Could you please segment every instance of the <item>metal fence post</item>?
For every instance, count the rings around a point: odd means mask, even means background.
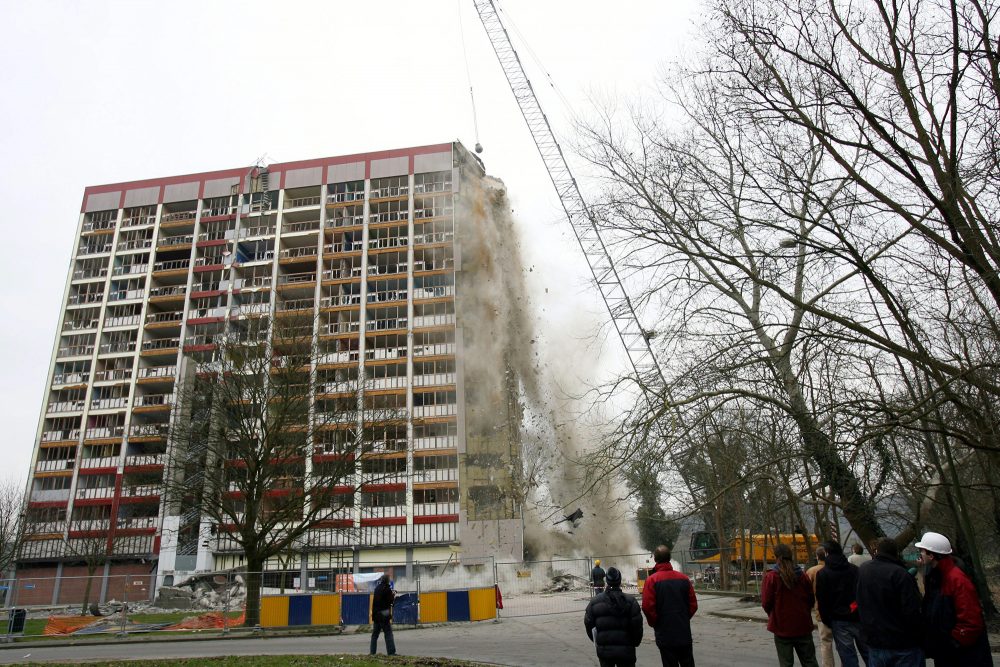
[[[229,622],[228,615],[230,608],[230,600],[232,584],[232,572],[228,572],[226,576],[226,591],[223,610],[223,630],[222,634],[225,635],[229,633]]]
[[[128,635],[126,628],[127,627],[128,607],[128,590],[130,582],[128,578],[129,575],[123,575],[123,603],[121,609],[121,622],[120,629],[118,636],[124,637]]]

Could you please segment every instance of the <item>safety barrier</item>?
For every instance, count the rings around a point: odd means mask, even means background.
[[[308,593],[304,594],[266,595],[261,597],[261,627],[281,627],[315,625],[362,625],[371,623],[372,594],[368,593]],[[477,621],[495,619],[497,612],[495,587],[471,589],[398,594],[394,602],[393,619],[396,624],[417,624]]]

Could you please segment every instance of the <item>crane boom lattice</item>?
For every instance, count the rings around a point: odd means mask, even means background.
[[[493,0],[474,0],[476,9],[539,152],[605,304],[639,381],[648,394],[655,394],[666,385],[662,372],[649,344],[649,335],[641,326],[632,303],[625,289],[592,215],[569,168],[560,146],[542,109],[505,27],[500,18]]]

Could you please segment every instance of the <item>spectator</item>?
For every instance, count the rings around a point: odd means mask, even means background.
[[[924,653],[920,646],[921,605],[920,596],[915,580],[907,571],[899,556],[897,544],[890,538],[883,538],[878,541],[875,555],[873,560],[858,569],[857,600],[862,636],[868,646],[869,656],[868,667],[924,667]]]
[[[871,560],[871,556],[865,553],[862,545],[858,543],[854,543],[852,546],[852,554],[847,559],[849,563],[858,567],[862,564]]]
[[[633,596],[624,594],[621,590],[622,574],[617,568],[612,567],[607,570],[606,576],[607,588],[593,598],[588,605],[585,613],[584,622],[588,638],[595,643],[597,654],[601,667],[634,667],[636,663],[636,647],[640,644],[643,634],[643,621],[640,608]]]
[[[975,588],[968,576],[955,564],[949,539],[940,533],[927,532],[915,546],[919,549],[925,574],[925,595],[922,605],[924,645],[927,656],[934,659],[935,667],[988,667],[993,664],[982,611]]]
[[[867,666],[868,662],[868,648],[862,638],[856,599],[858,567],[848,562],[839,543],[835,541],[827,541],[823,546],[826,551],[826,565],[816,578],[816,597],[819,613],[823,623],[831,628],[835,645],[843,667],[858,667],[858,652]]]
[[[698,607],[696,596],[690,579],[682,573],[674,570],[671,564],[671,552],[667,546],[660,545],[653,551],[655,566],[644,584],[642,596],[642,610],[649,626],[654,628],[656,643],[660,653],[663,667],[694,667],[693,644],[690,622]]]
[[[778,544],[774,549],[776,564],[766,573],[761,590],[762,605],[768,616],[767,629],[773,633],[780,667],[791,667],[793,663],[796,654],[802,667],[818,667],[812,636],[812,621],[810,613],[815,601],[811,582],[804,572],[794,564],[791,548],[786,544]]]
[[[377,644],[380,632],[384,632],[387,655],[395,655],[396,651],[391,624],[392,618],[392,608],[395,595],[389,581],[388,575],[383,574],[379,579],[372,596],[372,634],[370,642],[370,654],[375,655],[377,651]]]
[[[817,605],[813,607],[813,618],[819,632],[820,646],[820,662],[822,667],[835,667],[833,640],[832,630],[820,619]],[[806,573],[812,583],[814,595],[816,588],[816,574],[825,567],[826,550],[820,545],[815,552],[817,564],[809,568]]]

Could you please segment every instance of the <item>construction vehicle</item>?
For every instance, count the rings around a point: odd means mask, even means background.
[[[732,537],[725,547],[720,547],[717,533],[712,531],[697,531],[691,535],[689,554],[692,558],[691,563],[702,565],[719,565],[725,557],[732,564],[750,563],[761,566],[775,561],[773,550],[776,544],[781,543],[791,546],[796,563],[805,564],[812,558],[813,552],[820,542],[819,538],[813,534],[807,535],[803,532],[787,533],[763,533],[755,534],[745,533]]]

